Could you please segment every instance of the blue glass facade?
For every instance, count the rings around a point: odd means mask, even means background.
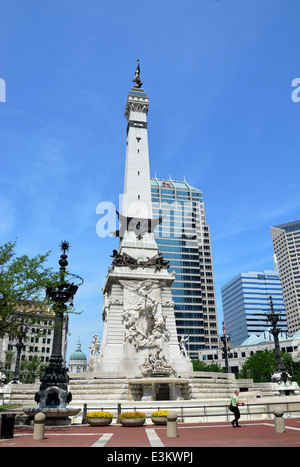
[[[231,345],[240,345],[249,335],[253,334],[258,335],[269,329],[270,324],[266,319],[266,314],[270,309],[270,302],[269,297],[272,296],[275,312],[281,312],[279,326],[283,332],[287,332],[287,324],[281,285],[280,278],[277,272],[268,270],[261,272],[251,272],[239,274],[221,289],[224,319],[227,333],[231,336]]]
[[[209,228],[206,224],[202,192],[189,186],[187,182],[181,182],[169,180],[151,179],[151,189],[153,216],[158,217],[164,216],[163,221],[155,230],[156,240],[159,250],[170,263],[169,271],[176,271],[176,277],[172,287],[172,295],[175,305],[175,315],[177,330],[179,338],[189,336],[187,348],[191,357],[198,358],[197,350],[208,348],[218,348],[217,318],[215,293]]]

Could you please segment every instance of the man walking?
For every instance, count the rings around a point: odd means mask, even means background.
[[[243,402],[239,402],[239,397],[238,399],[239,394],[239,390],[236,390],[234,395],[232,397],[231,402],[232,410],[234,414],[235,418],[233,419],[231,423],[233,427],[240,427],[242,426],[238,424],[238,421],[240,417],[240,411],[238,406],[241,405],[245,406]]]

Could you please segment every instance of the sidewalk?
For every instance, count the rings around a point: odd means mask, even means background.
[[[178,448],[215,447],[300,447],[300,418],[290,419],[285,419],[286,433],[275,433],[274,420],[241,421],[242,428],[233,428],[230,423],[210,423],[178,424],[178,438],[167,438],[167,431],[166,426],[158,426],[152,424],[131,428],[113,424],[107,427],[92,427],[88,425],[74,425],[67,427],[46,427],[44,440],[38,441],[33,441],[33,427],[26,427],[16,426],[13,438],[0,440],[0,447],[79,447],[132,448],[132,452],[136,452],[141,448],[149,447],[157,451],[167,448],[174,450]]]

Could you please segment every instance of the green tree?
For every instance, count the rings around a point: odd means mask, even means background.
[[[300,386],[300,363],[298,362],[294,362],[290,354],[286,353],[287,352],[282,352],[282,360],[288,372],[291,376],[293,381],[296,381]]]
[[[269,382],[271,379],[271,377],[275,370],[276,361],[275,360],[275,351],[271,351],[267,349],[264,349],[253,354],[245,361],[240,372],[235,376],[242,378],[251,378],[255,382]]]
[[[16,241],[0,245],[0,334],[8,334],[16,337],[20,331],[20,326],[24,321],[25,314],[27,320],[36,320],[42,308],[46,303],[45,292],[45,287],[56,284],[59,279],[58,273],[53,273],[51,268],[47,268],[45,264],[49,256],[50,252],[30,258],[26,255],[16,257]]]
[[[274,373],[276,368],[276,357],[275,350],[264,349],[253,354],[247,359],[243,365],[241,371],[235,376],[238,378],[251,378],[255,382],[271,382],[271,377]],[[299,377],[300,369],[299,363],[293,362],[292,358],[286,351],[281,353],[283,363],[293,380],[298,381]]]
[[[215,363],[213,362],[208,364],[208,363],[202,361],[196,360],[192,360],[193,370],[194,371],[198,371],[217,372],[222,372],[226,371],[217,363]]]
[[[6,351],[5,354],[5,358],[4,365],[2,369],[4,372],[7,378],[7,383],[10,382],[13,373],[9,370],[9,369],[14,362],[15,360],[15,356],[13,352],[11,351]]]
[[[46,366],[47,365],[43,362],[42,362],[41,358],[37,356],[33,356],[31,360],[23,360],[21,363],[21,380],[25,383],[34,383],[35,379],[41,377]]]

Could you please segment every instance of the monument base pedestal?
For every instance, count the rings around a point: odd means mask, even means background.
[[[161,264],[162,259],[158,254],[146,261],[138,261],[127,255],[114,253],[113,267],[109,272],[104,289],[103,324],[103,335],[100,354],[92,356],[89,365],[89,371],[93,371],[102,377],[109,377],[113,374],[124,375],[128,378],[136,378],[147,377],[153,374],[162,374],[171,377],[189,377],[193,370],[190,358],[186,356],[186,351],[179,346],[174,311],[174,303],[172,299],[171,286],[175,276],[169,273],[165,264]],[[141,258],[144,252],[142,248],[140,252]],[[136,237],[134,243],[137,247]]]

